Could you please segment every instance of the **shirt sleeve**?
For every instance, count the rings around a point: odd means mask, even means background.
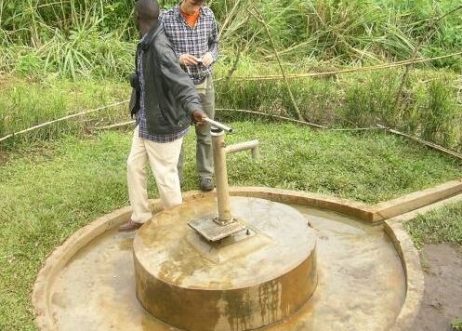
[[[212,55],[214,62],[217,61],[219,53],[218,50],[218,46],[219,42],[218,37],[218,26],[214,15],[212,11],[212,29],[211,34],[209,40],[209,51]]]
[[[159,18],[163,29],[165,34],[170,41],[171,39],[172,41],[175,29],[174,27],[176,23],[172,22],[171,13],[166,11],[165,11],[164,15],[163,15]],[[172,48],[175,55],[177,59],[177,61],[182,54],[179,54],[176,49]]]

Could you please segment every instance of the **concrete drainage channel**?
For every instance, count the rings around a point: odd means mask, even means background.
[[[52,253],[39,274],[32,294],[39,330],[188,330],[192,331],[297,330],[409,330],[419,309],[423,294],[423,278],[418,255],[409,237],[397,220],[397,216],[455,195],[462,191],[462,181],[455,181],[374,206],[307,193],[267,188],[228,188],[226,170],[225,153],[234,149],[225,146],[222,133],[215,134],[214,155],[222,155],[222,160],[216,158],[217,192],[205,194],[196,192],[186,193],[183,205],[173,209],[159,212],[135,234],[118,233],[116,228],[130,217],[130,208],[123,208],[99,219],[78,231]],[[153,201],[153,210],[159,210],[159,201]]]

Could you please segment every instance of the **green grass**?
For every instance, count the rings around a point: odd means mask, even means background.
[[[425,244],[453,243],[462,245],[462,203],[459,202],[449,206],[442,207],[434,211],[419,216],[405,224],[408,231],[411,235],[416,246],[420,248]]]
[[[8,159],[0,167],[0,243],[0,263],[2,267],[0,277],[0,330],[34,330],[30,294],[36,275],[47,255],[75,231],[99,216],[128,204],[126,191],[125,164],[131,140],[131,132],[105,132],[95,136],[89,136],[83,139],[75,136],[62,137],[52,142],[42,142],[33,146],[22,146],[8,153]],[[261,143],[261,159],[252,161],[249,152],[228,155],[229,181],[231,185],[243,185],[264,186],[312,191],[372,203],[389,199],[460,176],[461,164],[434,152],[408,142],[396,137],[377,132],[360,135],[325,131],[313,131],[308,128],[286,124],[254,122],[232,122],[237,134],[227,136],[227,143],[241,142],[252,139],[259,139]],[[194,134],[189,134],[186,140],[186,161],[184,190],[196,189],[193,140]],[[149,189],[151,197],[156,197],[157,193],[151,177]]]
[[[451,326],[453,331],[462,331],[462,319],[457,319],[453,321],[452,320]]]
[[[58,80],[52,77],[45,77],[39,81],[25,79],[14,76],[7,76],[0,80],[0,138],[7,135],[39,124],[83,111],[96,108],[118,102],[129,98],[130,88],[128,84],[112,81],[109,84],[107,80],[83,80],[77,83],[66,80]],[[80,117],[50,125],[46,127],[6,141],[3,145],[11,147],[20,142],[29,144],[42,140],[49,140],[62,134],[79,132],[84,133],[96,126],[129,119],[128,105],[124,104],[119,106]]]

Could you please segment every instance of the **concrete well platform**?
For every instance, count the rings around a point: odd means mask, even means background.
[[[302,253],[296,253],[292,260],[293,266],[309,260],[311,230],[316,236],[316,264],[317,286],[309,300],[286,315],[281,314],[270,324],[263,326],[259,330],[275,331],[394,330],[408,330],[418,310],[423,288],[417,254],[405,232],[389,224],[375,225],[361,221],[356,215],[366,214],[367,210],[353,202],[329,199],[301,192],[254,188],[238,189],[233,190],[232,195],[264,197],[274,201],[290,205],[282,214],[290,210],[301,216],[308,232],[307,242],[301,243]],[[33,301],[39,330],[116,330],[171,331],[180,329],[154,316],[146,310],[137,298],[136,282],[135,261],[137,246],[149,232],[147,237],[156,236],[156,228],[161,238],[162,226],[181,226],[169,222],[167,212],[160,212],[155,219],[161,221],[139,232],[139,239],[132,233],[118,233],[115,229],[129,218],[130,208],[123,208],[99,219],[80,230],[71,237],[48,258],[38,277],[34,288]],[[233,277],[212,283],[212,276],[203,277],[193,273],[179,275],[175,270],[178,259],[168,259],[169,272],[157,274],[157,278],[177,288],[195,290],[205,284],[219,291],[224,291],[254,287],[254,282],[233,283]],[[186,230],[183,234],[187,240],[178,246],[179,251],[188,247],[194,248],[198,257],[205,263],[213,265],[218,261],[226,263],[240,257],[234,253],[216,254],[202,249]],[[254,273],[259,282],[271,284],[290,271],[291,267],[272,270],[266,265],[259,263],[260,268],[235,270],[244,279]],[[212,320],[207,322],[213,331],[223,331],[223,324],[235,331],[252,329],[250,322],[231,314],[224,314],[226,321]],[[213,198],[213,194],[192,193],[186,196],[185,203],[197,207]],[[256,253],[268,245],[267,239],[273,237],[270,231],[258,239],[248,245],[247,250]],[[228,305],[229,310],[247,309],[243,301],[232,301],[238,305]],[[151,297],[153,304],[165,302],[167,297]],[[334,212],[314,206],[338,206]],[[222,301],[214,306],[217,310],[227,310]],[[310,272],[300,281],[309,285]],[[232,198],[232,205],[242,198]],[[170,235],[180,232],[164,230]],[[163,257],[156,256],[158,266]],[[347,210],[350,216],[337,212]],[[148,266],[148,258],[143,263],[143,268]],[[150,244],[149,238],[141,246]],[[278,265],[275,256],[272,265]],[[307,235],[300,231],[302,239]],[[270,286],[265,287],[270,291],[274,289]],[[288,249],[286,257],[292,254]],[[207,306],[193,308],[199,310]],[[193,212],[201,213],[199,209]]]
[[[204,199],[184,203],[181,207],[160,213],[138,231],[134,241],[135,276],[137,297],[148,312],[169,325],[193,331],[210,331],[217,330],[230,331],[238,329],[256,329],[288,318],[307,302],[315,290],[317,284],[316,261],[316,233],[308,224],[302,213],[289,206],[263,199],[242,197],[232,197],[231,202],[232,215],[248,229],[217,242],[209,242],[188,226],[188,222],[195,219],[213,219],[218,213],[216,199],[211,196]]]

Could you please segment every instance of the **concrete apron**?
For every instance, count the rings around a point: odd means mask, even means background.
[[[208,286],[222,294],[229,290],[246,289],[227,302],[212,296],[195,302],[187,295],[177,297],[178,312],[193,311],[189,323],[193,323],[193,330],[246,330],[264,325],[263,330],[386,330],[390,329],[403,330],[411,323],[419,307],[423,288],[417,255],[404,230],[395,233],[392,226],[376,226],[359,221],[358,218],[309,207],[303,203],[308,194],[290,191],[289,195],[283,195],[280,190],[254,188],[257,196],[264,194],[286,203],[296,202],[295,209],[280,204],[282,214],[302,215],[307,231],[287,231],[294,244],[286,247],[281,243],[271,243],[276,236],[267,229],[247,241],[248,258],[243,259],[230,249],[224,254],[202,251],[184,223],[175,223],[168,213],[160,213],[154,218],[162,221],[158,224],[153,222],[141,229],[135,244],[137,261],[134,261],[133,242],[134,234],[117,233],[114,228],[128,219],[130,210],[126,208],[103,217],[76,233],[50,256],[40,273],[34,288],[33,301],[39,328],[43,330],[177,330],[147,312],[136,297],[136,283],[139,296],[145,307],[165,321],[189,328],[191,324],[183,325],[172,317],[175,306],[166,304],[168,299],[159,295],[142,297],[143,291],[160,280],[174,289],[184,291]],[[150,255],[149,251],[157,248],[150,238],[155,237],[166,245],[170,245],[183,234],[185,241],[177,241],[175,253],[193,254],[187,265],[203,258],[200,277],[192,269],[183,273],[182,258],[160,254]],[[306,264],[307,279],[291,278],[300,282],[291,289],[300,289],[281,299],[281,294],[290,293],[270,286],[295,269],[303,261],[312,261]],[[200,214],[201,205],[207,206],[214,198],[213,194],[191,193],[185,198],[188,209]],[[257,215],[264,215],[265,209],[257,204],[256,208],[242,206],[248,204],[240,198],[232,198],[232,209],[242,217],[248,216],[250,210],[257,209]],[[217,267],[217,261],[230,264],[222,267],[220,277],[215,279],[204,265]],[[335,202],[344,209],[357,210],[358,215],[365,214],[357,204],[339,200]],[[255,298],[272,298],[273,302],[255,304],[258,309],[255,315],[245,313],[256,303]],[[167,266],[161,274],[151,270],[143,276],[143,272],[155,265]],[[269,294],[273,289],[277,296],[254,292],[263,283]],[[314,246],[310,231],[314,232],[317,238],[315,261],[311,258]],[[283,249],[288,265],[281,262],[275,252]],[[311,296],[316,279],[309,271],[315,264],[317,272],[317,287]],[[258,263],[258,254],[271,258],[268,264]],[[167,314],[157,314],[156,305],[167,309]],[[232,268],[235,259],[242,263],[241,268]],[[187,220],[190,215],[182,210],[182,220]],[[309,201],[317,201],[317,206],[322,199],[310,196]],[[243,195],[250,196],[248,188],[242,190]],[[260,316],[256,320],[242,316]],[[239,196],[239,188],[231,193]],[[277,216],[275,223],[285,219]],[[307,298],[308,302],[301,302],[300,298]]]
[[[234,330],[256,329],[288,318],[305,304],[316,289],[317,281],[315,248],[317,236],[302,214],[292,207],[262,199],[241,197],[232,197],[230,205],[231,214],[249,228],[243,232],[215,243],[208,242],[187,225],[193,219],[212,219],[218,215],[216,198],[210,198],[187,202],[179,208],[157,214],[150,223],[144,225],[135,236],[134,249],[136,289],[138,298],[147,311],[157,318],[172,326],[193,331]]]

